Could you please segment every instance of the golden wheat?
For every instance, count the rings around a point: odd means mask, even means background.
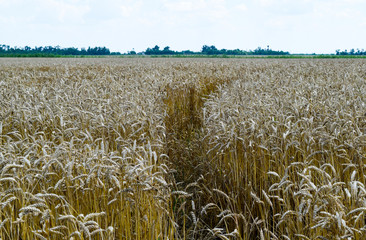
[[[203,59],[0,59],[0,239],[219,239],[363,239],[366,235],[365,215],[366,201],[365,177],[366,143],[366,63],[362,60],[349,60]]]

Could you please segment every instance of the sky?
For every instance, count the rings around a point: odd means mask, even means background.
[[[0,0],[0,44],[22,47],[27,46],[35,46],[86,47],[105,46],[112,51],[126,52],[133,50],[138,52],[157,45],[162,48],[168,46],[173,50],[187,50],[200,51],[203,45],[213,45],[220,49],[232,49],[253,50],[258,47],[288,51],[292,53],[335,53],[335,49],[366,49],[366,0]]]

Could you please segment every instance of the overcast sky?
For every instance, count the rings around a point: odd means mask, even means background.
[[[214,45],[218,48],[252,50],[259,46],[264,48],[268,45],[275,50],[285,50],[294,53],[334,53],[336,49],[366,48],[366,0],[229,0],[44,0],[0,0],[0,43],[12,46],[51,46],[72,47],[105,46],[114,51],[126,52],[130,50],[142,51],[149,47],[157,45],[161,47],[169,46],[174,50],[200,50],[203,45]]]

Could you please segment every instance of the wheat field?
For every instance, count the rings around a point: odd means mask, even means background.
[[[124,59],[113,58],[91,59],[4,59],[0,60],[0,239],[218,239],[366,239],[366,61],[362,59],[161,59],[138,58]]]

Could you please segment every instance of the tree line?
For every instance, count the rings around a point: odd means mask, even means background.
[[[191,50],[177,51],[171,50],[169,46],[167,46],[161,49],[158,45],[152,48],[148,48],[144,51],[138,53],[133,50],[123,54],[119,52],[111,52],[108,48],[104,47],[88,47],[87,49],[83,48],[79,49],[74,47],[62,48],[60,46],[52,47],[54,46],[36,47],[33,48],[28,46],[22,47],[11,47],[7,45],[0,45],[0,56],[33,56],[37,57],[48,56],[72,56],[105,55],[289,55],[289,52],[272,50],[267,47],[266,49],[258,47],[257,49],[250,51],[246,51],[238,49],[231,50],[227,49],[217,49],[214,45],[208,46],[209,45],[204,45],[201,50],[196,52]]]
[[[111,52],[108,48],[104,47],[88,47],[87,49],[83,48],[79,49],[74,47],[62,48],[58,46],[54,47],[53,46],[37,47],[32,48],[28,46],[22,47],[12,47],[2,44],[4,45],[0,45],[0,55],[7,56],[62,56],[73,55],[77,56],[88,55],[117,55],[121,53]]]
[[[362,49],[356,49],[358,50],[352,49],[348,51],[347,49],[343,51],[342,51],[338,49],[337,51],[336,49],[336,55],[355,55],[353,56],[362,55],[366,55],[366,50]]]
[[[254,50],[247,51],[238,49],[219,49],[213,45],[206,45],[202,46],[201,51],[193,51],[189,50],[177,51],[171,50],[169,46],[161,48],[157,45],[151,48],[147,48],[145,51],[137,52],[133,50],[126,53],[112,52],[107,47],[91,47],[78,49],[74,47],[62,48],[59,46],[31,47],[27,46],[23,47],[11,47],[4,44],[0,44],[0,56],[13,56],[17,57],[28,56],[40,57],[47,56],[86,56],[109,55],[290,55],[289,51],[279,51],[270,49],[268,45],[266,49],[259,47]],[[352,49],[348,51],[336,50],[335,55],[366,55],[366,51],[363,49]]]
[[[143,54],[148,55],[289,55],[290,53],[286,51],[277,51],[273,50],[268,47],[266,49],[259,47],[257,49],[249,51],[246,51],[238,49],[231,50],[225,49],[218,49],[213,45],[210,46],[206,45],[203,46],[200,52],[195,52],[190,50],[180,51],[176,51],[170,50],[170,47],[168,46],[165,47],[161,50],[159,46],[157,44],[155,47],[151,48],[147,48]],[[129,54],[136,54],[136,52],[129,52]]]

